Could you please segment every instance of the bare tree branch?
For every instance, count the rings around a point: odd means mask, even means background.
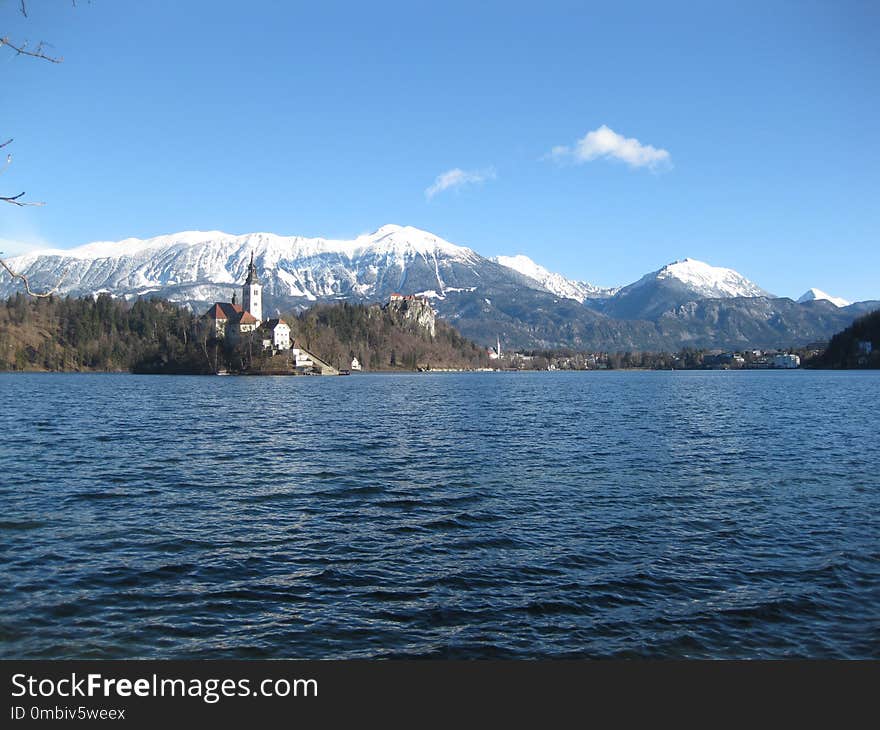
[[[41,40],[34,50],[27,50],[28,42],[26,41],[18,46],[9,40],[8,36],[5,36],[0,39],[0,46],[7,46],[19,55],[25,55],[46,60],[57,64],[63,62],[63,57],[55,57],[49,56],[44,53],[43,48],[52,47]]]
[[[24,201],[20,199],[27,193],[22,192],[14,196],[0,196],[0,202],[6,202],[20,207],[33,206],[41,206],[45,205],[45,202],[31,201]]]
[[[10,144],[13,140],[13,138],[11,138],[1,144],[0,143],[0,148],[2,148]]]
[[[28,278],[23,274],[18,273],[12,270],[4,260],[0,257],[0,264],[10,275],[14,279],[18,279],[22,281],[25,287],[26,293],[30,296],[38,298],[47,298],[53,295],[61,285],[69,271],[66,267],[57,283],[51,290],[44,292],[35,292],[31,290]]]
[[[24,16],[24,17],[28,17],[26,7],[25,0],[21,0],[20,8],[21,12]]]

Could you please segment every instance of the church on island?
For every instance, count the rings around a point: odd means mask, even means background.
[[[205,315],[213,336],[233,344],[241,340],[244,335],[254,332],[261,336],[263,348],[278,351],[291,349],[290,327],[283,319],[275,318],[266,320],[262,320],[262,286],[259,280],[252,253],[242,293],[242,305],[237,304],[235,292],[231,302],[215,302]]]
[[[262,301],[262,286],[258,277],[252,253],[242,293],[242,304],[237,304],[235,292],[231,302],[215,302],[201,319],[209,335],[229,345],[234,345],[246,338],[253,338],[254,344],[259,343],[263,351],[271,355],[282,354],[289,356],[289,365],[299,372],[334,375],[340,372],[310,352],[298,346],[292,340],[290,327],[281,317],[263,320]]]

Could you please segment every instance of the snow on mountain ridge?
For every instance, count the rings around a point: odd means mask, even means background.
[[[811,288],[800,297],[797,300],[798,303],[803,303],[811,301],[822,300],[827,301],[839,308],[848,306],[853,303],[841,297],[836,297],[816,288]]]
[[[11,259],[11,265],[38,283],[53,287],[66,271],[60,293],[88,293],[104,289],[131,297],[145,292],[176,289],[168,294],[176,301],[196,298],[192,293],[212,286],[216,298],[229,296],[229,289],[242,280],[251,255],[265,274],[268,290],[276,295],[302,298],[312,301],[321,297],[352,296],[370,298],[403,286],[411,273],[442,293],[447,286],[446,277],[456,278],[455,267],[463,271],[486,261],[469,248],[458,246],[418,228],[390,224],[350,240],[285,236],[262,232],[234,236],[220,231],[186,231],[143,239],[131,238],[116,242],[99,241],[68,250],[40,250]],[[0,281],[0,289],[12,291],[12,283]]]
[[[560,274],[552,272],[535,262],[523,253],[512,256],[496,256],[491,259],[497,263],[520,273],[539,283],[544,289],[558,296],[582,302],[588,299],[606,298],[612,296],[618,288],[601,288],[586,282],[571,280]]]
[[[392,291],[434,291],[441,300],[448,293],[471,291],[499,280],[505,286],[524,286],[548,292],[557,297],[603,307],[625,298],[632,306],[632,296],[648,282],[678,281],[696,298],[772,296],[735,271],[690,259],[674,262],[624,288],[602,288],[554,273],[522,254],[485,259],[471,249],[451,243],[425,230],[391,223],[351,239],[313,238],[259,232],[237,235],[216,231],[184,231],[145,239],[129,238],[118,242],[98,241],[68,250],[41,250],[9,260],[14,269],[27,275],[35,285],[52,288],[67,271],[60,292],[78,295],[105,289],[121,296],[136,296],[148,291],[160,292],[176,301],[190,301],[231,296],[231,290],[243,280],[248,262],[253,255],[270,296],[307,300],[347,297],[362,300],[380,298]],[[0,279],[0,294],[7,295],[15,290],[14,283]]]
[[[760,287],[732,269],[714,266],[691,258],[687,258],[667,265],[658,271],[647,275],[639,283],[654,280],[675,279],[703,297],[711,298],[755,297],[772,296]]]
[[[187,231],[156,236],[147,239],[129,238],[118,241],[97,241],[69,249],[44,249],[23,254],[15,259],[31,259],[38,256],[52,256],[85,259],[108,258],[139,254],[145,251],[155,252],[176,247],[190,247],[198,245],[219,243],[242,246],[257,253],[272,253],[274,258],[311,256],[334,252],[353,260],[369,251],[404,254],[409,252],[424,255],[438,252],[467,260],[473,258],[474,252],[470,249],[453,244],[426,231],[409,226],[386,224],[372,233],[362,234],[353,239],[329,239],[321,237],[283,236],[271,233],[259,232],[236,235],[218,231]]]

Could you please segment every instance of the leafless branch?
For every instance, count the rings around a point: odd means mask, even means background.
[[[30,201],[24,201],[20,199],[27,193],[22,192],[14,196],[0,196],[0,202],[6,202],[20,207],[31,206],[42,206],[46,204],[44,202]]]
[[[13,140],[13,138],[11,138],[1,144],[0,143],[0,148],[2,148],[10,144]]]
[[[21,12],[24,16],[25,17],[27,17],[27,12],[26,7],[25,0],[21,0],[20,8]]]
[[[56,285],[50,290],[46,292],[35,292],[31,290],[28,278],[23,274],[18,273],[12,270],[4,260],[0,257],[0,265],[9,273],[12,278],[21,280],[24,284],[26,292],[29,296],[40,298],[47,298],[51,296],[56,292],[63,282],[69,270],[65,269]]]
[[[17,45],[10,41],[7,35],[0,39],[0,46],[7,46],[19,55],[25,55],[46,60],[53,63],[59,63],[63,62],[63,57],[54,57],[44,54],[44,48],[51,46],[42,41],[32,50],[27,50],[28,42]]]

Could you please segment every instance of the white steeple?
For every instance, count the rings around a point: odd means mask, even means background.
[[[257,276],[252,253],[248,269],[247,277],[243,287],[243,308],[250,313],[258,322],[258,326],[262,319],[262,288]]]

